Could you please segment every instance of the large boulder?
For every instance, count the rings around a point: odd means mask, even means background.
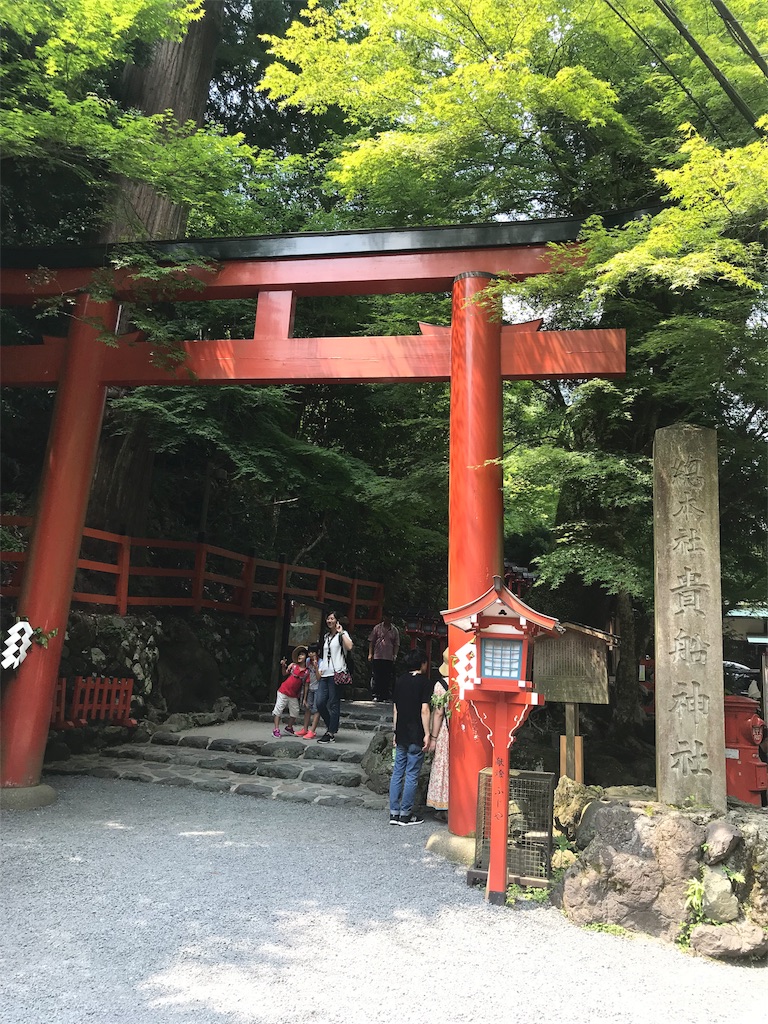
[[[559,901],[567,917],[581,924],[598,923],[613,924],[673,941],[686,917],[686,893],[691,880],[698,869],[705,832],[702,826],[676,812],[666,812],[657,805],[637,805],[594,801],[585,808],[575,834],[576,845],[583,851],[564,876]]]
[[[715,865],[724,861],[731,855],[742,840],[742,835],[739,829],[729,821],[718,820],[710,823],[707,829],[705,841],[704,858],[706,864]]]
[[[586,786],[563,775],[560,779],[554,795],[553,816],[556,827],[572,840],[585,807],[593,801],[599,800],[603,792],[600,787]]]
[[[691,948],[700,953],[718,959],[729,960],[751,958],[764,958],[768,952],[768,933],[752,922],[744,920],[736,923],[719,925],[701,924],[693,928],[690,938]]]
[[[368,747],[361,761],[361,766],[368,776],[367,787],[375,793],[382,795],[388,793],[392,773],[393,761],[393,734],[389,732],[378,732],[373,735]]]
[[[756,808],[752,811],[740,808],[728,813],[726,820],[740,831],[742,839],[729,858],[727,864],[732,870],[740,873],[744,880],[738,887],[741,900],[748,905],[750,919],[764,929],[768,930],[768,812],[764,809]]]
[[[161,693],[170,713],[201,712],[223,695],[218,664],[213,655],[203,648],[196,633],[184,619],[171,617],[164,624],[163,636],[159,645],[158,675]]]
[[[68,677],[99,675],[134,678],[134,697],[141,698],[151,694],[159,655],[158,642],[161,631],[160,623],[153,615],[127,616],[96,614],[73,609],[70,613],[62,650],[60,675]]]
[[[703,887],[702,906],[702,913],[707,920],[716,923],[734,922],[739,916],[739,902],[729,879],[722,868],[704,866],[701,879]]]
[[[553,892],[553,900],[576,924],[612,924],[672,941],[689,933],[693,950],[721,959],[764,958],[768,945],[768,816],[759,808],[738,807],[721,818],[708,809],[678,809],[647,800],[617,799],[618,792],[606,790],[603,799],[592,799],[579,811],[588,795],[568,779],[561,791],[561,817],[570,828],[579,853]]]

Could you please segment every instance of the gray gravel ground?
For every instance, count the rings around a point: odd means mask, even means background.
[[[768,1001],[768,970],[711,963],[655,942],[584,931],[569,924],[555,909],[525,904],[503,909],[485,904],[481,890],[467,888],[463,870],[423,850],[430,826],[395,828],[365,809],[309,806],[91,778],[56,779],[59,802],[35,812],[4,812],[2,819],[2,929],[0,933],[0,1021],[7,1024],[247,1024],[387,1022],[506,1022],[587,1024],[593,1022],[701,1024],[763,1019]]]

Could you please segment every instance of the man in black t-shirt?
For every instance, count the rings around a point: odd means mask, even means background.
[[[395,759],[389,793],[390,811],[390,824],[406,825],[423,823],[424,819],[413,810],[420,771],[429,742],[430,726],[430,702],[433,688],[428,676],[428,662],[426,654],[417,650],[410,652],[407,662],[408,671],[397,679],[394,688],[394,735]]]

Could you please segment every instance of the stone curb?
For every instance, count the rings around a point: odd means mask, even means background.
[[[373,718],[369,720],[359,717],[351,720],[342,713],[340,717],[340,722],[344,729],[352,731],[377,732],[391,730],[391,724]],[[266,723],[272,721],[272,715],[270,710],[263,712],[243,712],[240,716],[241,720],[260,722]]]
[[[158,731],[151,738],[149,744],[132,744],[133,749],[144,749],[149,745],[168,747],[188,747],[201,750],[218,751],[277,758],[335,761],[358,764],[362,761],[363,753],[359,751],[348,750],[341,746],[323,746],[309,745],[301,740],[287,737],[260,741],[239,741],[225,738]],[[123,750],[129,748],[111,748]]]
[[[157,771],[177,770],[181,775],[187,774],[190,769],[211,772],[224,772],[233,776],[256,776],[263,778],[290,780],[348,788],[365,787],[366,773],[355,764],[325,759],[287,759],[241,754],[235,756],[202,750],[186,752],[182,750],[154,749],[148,745],[144,748],[130,745],[111,749],[108,754],[76,755],[64,762],[49,762],[46,767],[60,772],[67,764],[77,769],[82,765],[91,765],[95,768],[108,762],[112,764],[126,761],[137,762],[142,768]],[[124,766],[123,771],[131,770]]]
[[[389,804],[387,798],[373,793],[360,785],[360,780],[331,783],[299,778],[277,778],[273,776],[249,776],[247,782],[242,774],[222,770],[162,762],[147,762],[105,757],[100,755],[79,755],[63,762],[52,762],[45,765],[46,775],[82,775],[212,791],[271,799],[289,800],[333,806],[354,806],[384,812]],[[307,766],[307,772],[333,771],[333,765]],[[286,762],[285,768],[295,767],[290,762]],[[354,768],[347,768],[348,773],[354,772]]]

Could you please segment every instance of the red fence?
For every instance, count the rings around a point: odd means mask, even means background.
[[[69,709],[67,706],[67,679],[58,678],[50,726],[61,729],[83,727],[89,720],[102,721],[134,728],[138,723],[130,717],[131,703],[134,682],[133,678],[99,677],[83,677],[79,676],[75,678]]]
[[[203,543],[128,537],[86,528],[78,566],[73,602],[113,607],[121,616],[138,607],[188,607],[197,613],[205,609],[238,614],[244,617],[276,617],[282,613],[285,598],[307,598],[331,605],[347,616],[350,628],[374,624],[382,619],[383,585],[373,581],[353,579],[321,569],[259,559]],[[18,597],[26,552],[1,551],[0,564],[3,568],[0,594],[5,597]],[[26,528],[32,523],[31,517],[1,515],[0,526]]]

